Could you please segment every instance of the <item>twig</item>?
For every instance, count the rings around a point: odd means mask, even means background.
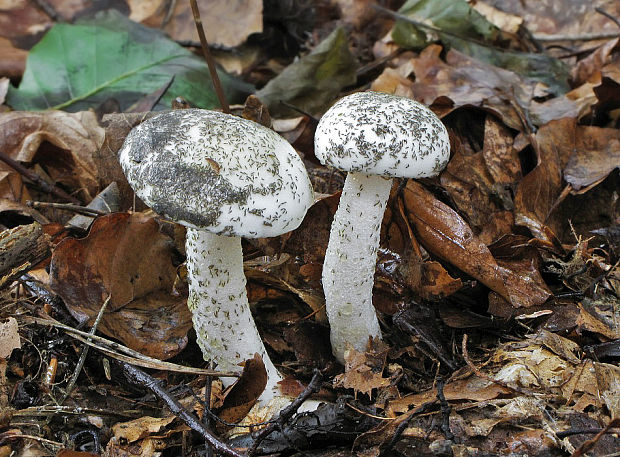
[[[126,376],[132,383],[146,387],[150,390],[167,405],[171,412],[182,420],[193,430],[201,434],[208,443],[213,447],[215,451],[232,457],[245,457],[244,455],[221,441],[205,428],[197,417],[189,412],[158,383],[157,380],[146,373],[127,363],[121,362],[121,365]]]
[[[79,214],[95,217],[110,214],[103,211],[89,208],[79,205],[64,203],[43,202],[37,201],[30,201],[30,200],[26,202],[27,206],[31,207],[35,209],[46,208],[50,208],[69,211]]]
[[[143,367],[184,373],[215,376],[222,377],[239,377],[240,373],[230,372],[220,372],[184,366],[164,361],[147,356],[120,344],[97,335],[92,335],[86,332],[81,331],[50,318],[47,319],[25,316],[21,318],[23,322],[30,323],[35,323],[41,325],[49,325],[66,331],[70,336],[91,346],[117,359]],[[94,342],[96,342],[108,347],[102,347]],[[127,354],[125,356],[117,351]]]
[[[0,434],[0,443],[2,443],[7,439],[29,439],[37,441],[54,446],[59,447],[64,447],[63,443],[58,442],[43,438],[38,436],[25,434],[16,433],[11,431],[8,431]]]
[[[84,364],[89,350],[89,346],[85,343],[82,348],[82,351],[78,360],[76,367],[72,376],[67,386],[64,394],[60,400],[58,405],[62,405],[66,399],[67,399],[74,387]],[[100,322],[103,315],[111,299],[111,295],[108,295],[108,298],[106,299],[101,307],[89,333],[92,335],[94,335]],[[89,337],[88,342],[92,341]]]
[[[381,452],[378,457],[383,457],[389,453],[399,440],[401,436],[406,429],[413,418],[418,415],[426,412],[431,406],[435,405],[439,401],[435,399],[428,402],[424,403],[414,410],[407,413],[408,416],[398,424],[390,441],[387,445]]]
[[[468,335],[464,333],[462,341],[462,354],[464,359],[466,363],[473,372],[479,377],[493,383],[500,385],[500,386],[518,393],[522,395],[534,395],[535,392],[515,386],[511,386],[506,383],[502,381],[496,380],[485,374],[480,371],[473,363],[470,359],[468,353],[467,347]]]
[[[211,410],[211,404],[212,384],[213,380],[211,376],[206,376],[205,388],[204,401],[203,405],[205,413],[209,414],[204,414],[203,419],[204,425],[206,429],[210,429],[211,425],[211,420],[210,416]],[[206,452],[207,457],[213,457],[213,449],[205,440]],[[212,364],[210,362],[207,368],[212,368]]]
[[[310,382],[301,394],[290,404],[281,411],[276,419],[258,433],[254,442],[248,452],[248,456],[252,456],[256,451],[261,442],[265,439],[277,429],[282,429],[286,423],[297,411],[304,401],[314,393],[319,391],[322,379],[322,375],[319,370],[315,370],[314,374]]]
[[[230,108],[223,91],[216,69],[214,60],[209,50],[209,46],[205,34],[196,0],[190,0],[190,3],[195,23],[200,40],[203,54],[209,69],[214,87],[223,112],[229,114],[231,113]]]
[[[440,403],[442,415],[442,421],[441,428],[447,440],[453,440],[454,436],[450,428],[449,418],[451,412],[451,408],[448,402],[445,397],[443,388],[444,390],[445,380],[439,376],[437,383],[437,397]]]
[[[34,2],[37,6],[40,9],[47,15],[55,22],[59,23],[64,21],[63,17],[58,13],[54,7],[44,0],[34,0]]]
[[[612,21],[619,27],[620,27],[620,21],[615,17],[609,13],[604,10],[604,9],[600,7],[596,7],[594,8],[596,12],[606,17]]]
[[[44,191],[55,195],[79,206],[81,203],[78,199],[68,194],[64,191],[56,186],[45,181],[42,177],[28,169],[2,152],[0,152],[0,159],[16,171],[35,183],[37,185]]]
[[[590,440],[583,442],[579,448],[574,451],[571,457],[580,457],[591,450],[596,444],[604,434],[606,434],[609,429],[613,427],[618,427],[620,424],[620,417],[612,420],[609,424],[594,437]]]
[[[536,40],[542,42],[565,41],[592,41],[606,39],[611,39],[620,37],[620,33],[616,32],[602,32],[600,33],[589,33],[577,35],[563,34],[555,34],[541,35],[537,34],[533,35]]]
[[[85,415],[114,416],[125,417],[129,418],[140,417],[143,415],[143,411],[133,410],[116,411],[94,408],[87,408],[75,406],[63,406],[47,405],[45,406],[35,406],[13,411],[11,411],[11,417],[29,417],[46,416],[69,415],[76,415],[80,416]]]

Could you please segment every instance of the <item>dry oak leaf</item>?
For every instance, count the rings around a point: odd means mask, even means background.
[[[533,91],[533,84],[525,81],[515,73],[479,61],[454,50],[447,51],[445,63],[440,57],[443,47],[433,44],[424,49],[419,55],[405,62],[396,70],[388,69],[371,84],[371,90],[395,93],[409,97],[436,109],[441,117],[455,109],[464,106],[479,107],[498,115],[507,126],[521,131],[522,123],[513,105],[514,100],[524,107],[529,105],[529,96]],[[407,78],[415,76],[415,82]],[[394,92],[395,85],[399,91]]]
[[[433,195],[417,182],[410,180],[403,193],[407,217],[414,228],[421,244],[431,253],[450,263],[475,278],[505,299],[515,308],[535,306],[544,302],[552,295],[537,270],[532,266],[525,277],[509,268],[499,265],[485,244],[476,237],[467,223],[452,209],[438,200]]]
[[[209,43],[231,48],[241,45],[250,34],[263,32],[263,0],[198,0],[197,3],[205,30],[206,38]],[[171,38],[177,41],[183,41],[198,42],[199,40],[189,2],[175,2],[171,17],[165,25],[164,30]],[[168,9],[168,2],[164,0],[159,0],[147,2],[143,0],[128,0],[131,12],[129,18],[137,22],[142,22],[149,26],[160,28]]]
[[[86,112],[68,113],[60,111],[30,112],[19,112],[0,113],[0,150],[16,161],[26,164],[38,163],[55,182],[61,183],[69,189],[80,191],[84,201],[91,201],[99,188],[99,172],[95,158],[103,143],[104,137],[104,129],[100,127],[95,112]]]
[[[515,195],[515,223],[528,227],[536,238],[550,241],[546,227],[550,227],[553,232],[559,233],[562,221],[560,215],[554,215],[553,210],[558,207],[563,188],[562,177],[568,182],[574,192],[585,192],[605,179],[620,163],[620,130],[586,126],[578,126],[575,118],[565,118],[550,122],[540,128],[533,138],[529,139],[537,153],[537,166],[525,176],[518,186]]]
[[[354,390],[356,396],[358,392],[364,393],[371,397],[373,388],[374,389],[390,386],[390,379],[382,376],[385,360],[386,352],[379,349],[380,353],[364,352],[360,352],[349,346],[345,351],[345,373],[339,375],[334,378],[334,386],[341,387]],[[382,358],[384,363],[380,363]]]
[[[513,139],[508,129],[492,115],[486,115],[484,143],[482,151],[474,151],[462,133],[455,132],[451,135],[453,144],[453,154],[446,168],[441,174],[440,178],[442,186],[449,194],[461,213],[466,215],[470,225],[480,240],[487,245],[497,240],[503,235],[511,233],[514,222],[512,211],[513,204],[509,190],[517,182],[521,179],[521,169],[518,155],[512,146]]]
[[[153,357],[164,359],[172,357],[183,349],[187,343],[187,333],[191,327],[191,317],[186,305],[186,298],[172,295],[176,272],[171,239],[159,232],[159,225],[154,218],[138,213],[115,213],[95,219],[87,237],[82,239],[68,238],[59,243],[53,253],[50,268],[50,286],[63,300],[72,314],[80,321],[92,322],[106,298],[110,296],[111,300],[98,328],[104,333],[119,339],[129,347]]]

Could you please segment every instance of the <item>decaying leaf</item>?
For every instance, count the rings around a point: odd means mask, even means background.
[[[420,241],[428,251],[457,267],[480,281],[512,304],[513,307],[529,307],[545,302],[551,294],[537,270],[532,270],[526,281],[517,272],[498,264],[485,244],[478,239],[463,219],[453,210],[438,200],[418,183],[414,181],[409,181],[403,193],[408,218],[415,230]]]
[[[99,125],[94,112],[67,113],[59,111],[33,112],[19,112],[0,113],[0,150],[15,160],[25,164],[39,164],[53,180],[71,190],[79,191],[85,201],[90,201],[100,187],[99,172],[95,157],[103,143],[104,131]],[[4,179],[8,179],[11,175],[7,174]]]
[[[242,375],[226,394],[222,407],[218,412],[218,416],[224,421],[230,423],[236,423],[245,417],[252,408],[263,391],[267,383],[267,373],[262,360],[258,354],[255,354],[254,358],[246,360],[243,369]],[[219,424],[218,428],[226,428]]]
[[[280,103],[285,102],[293,105],[297,108],[310,113],[318,113],[324,111],[338,94],[342,88],[355,82],[356,78],[355,72],[357,65],[356,60],[349,49],[346,31],[342,28],[337,28],[310,53],[287,67],[275,78],[270,81],[266,86],[257,92],[256,96],[266,104],[272,114],[283,114],[291,111]]]
[[[126,442],[132,443],[153,434],[159,433],[161,429],[167,426],[174,421],[175,417],[172,416],[161,418],[145,416],[138,419],[127,422],[115,424],[112,428],[112,431],[115,438],[119,440],[126,440]]]
[[[5,322],[0,322],[0,359],[5,359],[9,357],[14,349],[19,349],[21,345],[18,329],[18,323],[16,319],[11,317]]]
[[[487,401],[509,393],[509,390],[491,381],[473,375],[466,378],[447,383],[444,387],[444,395],[447,400],[451,401],[458,400]],[[436,387],[418,394],[408,395],[398,399],[390,400],[388,407],[392,412],[399,413],[406,412],[436,398],[437,394]]]
[[[385,344],[378,340],[372,340],[369,346],[369,350],[365,352],[360,352],[351,347],[345,350],[345,373],[339,375],[334,378],[334,385],[354,390],[356,396],[358,392],[368,395],[371,398],[373,389],[378,389],[390,385],[390,378],[384,378],[382,373],[384,368],[388,349]]]
[[[517,188],[515,196],[515,220],[518,225],[523,225],[530,229],[535,236],[544,240],[549,240],[549,235],[545,227],[549,226],[554,233],[560,233],[561,220],[553,212],[566,195],[562,195],[563,187],[562,180],[563,176],[575,191],[586,190],[602,181],[618,165],[620,158],[619,152],[620,134],[617,130],[577,125],[576,119],[567,118],[551,122],[541,127],[530,141],[534,143],[534,149],[537,154],[537,166],[522,179]]]
[[[99,328],[107,334],[122,340],[127,346],[144,351],[151,356],[161,358],[170,358],[184,348],[187,342],[187,332],[191,327],[190,314],[185,305],[186,297],[173,296],[171,292],[176,275],[171,240],[160,232],[158,223],[151,217],[140,214],[115,213],[97,219],[93,224],[87,237],[82,239],[67,238],[60,243],[54,251],[50,268],[51,287],[62,298],[71,312],[78,320],[92,322],[106,298],[110,295],[111,299]]]
[[[253,33],[260,33],[263,29],[263,0],[201,0],[197,2],[204,25],[206,37],[209,43],[231,48],[241,44]],[[177,41],[199,41],[193,16],[189,2],[177,2],[171,18],[164,28],[165,32]]]
[[[427,105],[434,105],[442,115],[462,106],[470,105],[487,109],[499,116],[507,126],[520,130],[521,121],[513,106],[515,101],[527,107],[533,88],[512,72],[488,65],[453,50],[447,51],[445,63],[440,57],[443,48],[438,45],[430,45],[417,56],[403,63],[398,75],[399,93],[410,97]],[[372,83],[371,89],[380,91],[393,92],[394,83],[391,81],[394,70],[388,69]],[[414,83],[406,78],[415,75]]]
[[[482,151],[474,151],[467,141],[459,134],[453,135],[454,141],[453,154],[447,167],[440,175],[441,184],[449,194],[461,213],[467,216],[468,222],[480,240],[487,245],[504,235],[511,232],[514,222],[512,212],[513,205],[510,190],[520,178],[521,172],[517,154],[512,147],[512,138],[507,128],[500,124],[493,116],[487,115],[485,123],[485,137]]]

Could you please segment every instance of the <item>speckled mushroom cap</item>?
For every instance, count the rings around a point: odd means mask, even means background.
[[[208,230],[217,234],[250,237],[267,237],[276,236],[296,228],[313,202],[313,191],[302,160],[288,142],[273,131],[254,122],[218,112],[192,109],[171,111],[154,117],[142,123],[131,131],[119,153],[119,160],[130,184],[138,196],[156,212],[188,227]]]
[[[447,131],[445,127],[433,112],[423,105],[411,99],[378,92],[358,92],[341,99],[328,110],[320,120],[315,135],[315,155],[322,163],[345,171],[393,177],[414,178],[433,176],[439,173],[447,164],[450,149]]]

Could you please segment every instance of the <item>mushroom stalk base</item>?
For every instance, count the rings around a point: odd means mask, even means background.
[[[189,291],[188,306],[192,314],[193,323],[204,358],[217,364],[217,368],[225,371],[239,369],[238,364],[247,359],[253,358],[255,353],[260,354],[267,370],[268,382],[260,401],[269,401],[277,388],[277,384],[282,378],[268,356],[252,316],[248,302],[246,290],[246,280],[243,269],[243,258],[240,237],[231,237],[216,235],[206,231],[188,228],[186,245]],[[222,378],[225,386],[232,384],[234,378]]]
[[[333,353],[340,362],[344,364],[344,352],[349,344],[359,351],[365,350],[370,336],[377,337],[381,336],[378,320],[372,302],[372,295],[381,225],[393,179],[358,173],[348,173],[332,225],[322,273],[322,280],[326,301],[326,310],[330,324],[330,335]]]

